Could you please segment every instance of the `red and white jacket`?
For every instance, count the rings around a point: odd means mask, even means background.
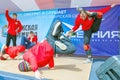
[[[89,18],[89,16],[87,16],[86,20],[83,20],[80,16],[80,14],[78,14],[78,16],[76,18],[74,28],[73,26],[72,30],[75,31],[80,27],[81,24],[82,26],[82,30],[84,31],[85,30],[89,30],[92,26],[92,25],[94,22],[94,18]],[[98,10],[90,10],[90,12],[102,12],[103,14],[110,10],[112,8],[109,6],[102,9]]]
[[[23,54],[23,59],[29,63],[33,71],[39,70],[37,69],[45,66],[48,64],[50,68],[54,67],[54,50],[50,44],[49,44],[47,40],[42,41],[44,42],[39,42],[34,46],[28,50],[28,51]]]
[[[7,21],[8,21],[8,33],[12,35],[17,35],[17,33],[20,33],[22,29],[22,25],[20,21],[19,20],[15,20],[10,17],[9,15],[9,11],[7,10],[6,9],[6,13],[5,13]]]
[[[20,54],[19,53],[19,52],[23,52],[25,49],[25,47],[21,45],[17,46],[14,46],[6,48],[5,51],[9,56],[13,59]]]
[[[37,43],[38,39],[36,35],[33,35],[35,36],[31,39],[29,36],[28,39],[29,40],[32,42]]]

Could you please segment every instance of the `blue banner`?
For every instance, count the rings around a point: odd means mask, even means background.
[[[64,31],[65,32],[69,31],[74,25],[74,24],[76,17],[79,13],[75,8],[63,8],[65,9],[61,9],[43,10],[37,11],[23,12],[16,13],[18,14],[18,18],[21,22],[23,26],[23,30],[22,31],[19,35],[17,39],[17,45],[19,45],[21,36],[23,35],[27,36],[31,30],[35,32],[37,34],[39,41],[40,41],[45,38],[46,35],[49,29],[51,24],[54,19],[58,19],[63,22],[62,23],[62,24]],[[120,18],[120,7],[119,5],[113,8],[104,15],[103,18],[100,28],[100,30],[92,35],[91,44],[92,54],[98,56],[107,56],[118,55],[119,53],[119,37],[118,37],[120,32],[119,31],[120,27],[119,25],[120,21],[119,16]],[[71,40],[75,45],[77,50],[76,51],[74,54],[78,54],[85,55],[85,53],[83,47],[83,32],[80,27],[76,32],[77,35],[72,37]],[[7,26],[7,22],[4,14],[0,14],[0,41],[1,43],[5,43],[6,42]],[[104,7],[106,6],[101,6],[99,7],[85,7],[86,11],[87,10],[99,9]]]
[[[119,53],[120,41],[119,37],[120,29],[119,31],[120,27],[120,19],[118,19],[120,15],[119,12],[120,14],[120,6],[118,6],[120,5],[116,6],[109,11],[105,14],[104,14],[100,28],[100,30],[92,35],[91,43],[90,43],[92,51],[92,54],[96,56],[107,56],[118,55]],[[65,9],[66,10],[66,13],[62,15],[63,14],[59,15],[59,14],[55,16],[61,16],[58,18],[62,21],[64,30],[66,32],[70,30],[74,25],[75,20],[76,18],[76,14],[79,14],[76,10],[72,8],[73,9]],[[83,32],[81,28],[81,27],[76,31],[77,35],[71,38],[72,41],[75,45],[77,49],[75,53],[76,54],[86,55],[85,54],[83,47],[84,43],[83,45]],[[100,6],[98,7],[86,7],[83,9],[88,10],[95,10],[106,7],[107,6]],[[63,9],[61,9],[61,10],[65,10]]]

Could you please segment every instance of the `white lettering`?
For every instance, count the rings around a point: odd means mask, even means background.
[[[120,35],[119,36],[120,32],[120,31],[99,31],[97,32],[92,34],[92,38],[103,38],[101,39],[106,38],[113,38],[118,37],[119,39]],[[80,31],[76,33],[76,38],[83,38],[84,36],[84,35],[83,31]]]
[[[84,36],[83,31],[80,31],[76,33],[77,36],[75,37],[79,38],[83,38]]]
[[[101,35],[100,33],[101,38],[106,38],[104,37],[110,38],[111,37],[110,34],[111,34],[110,31],[106,31],[104,34],[101,30]]]
[[[111,34],[112,35],[111,38],[114,38],[120,36],[118,34],[120,33],[117,31],[112,31]]]
[[[94,37],[100,38],[100,32],[95,32],[97,33],[92,34],[92,38],[96,38]]]

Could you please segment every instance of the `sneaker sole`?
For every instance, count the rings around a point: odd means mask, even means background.
[[[56,47],[57,45],[60,49],[65,50],[67,49],[67,46],[62,43],[58,41],[55,41]]]

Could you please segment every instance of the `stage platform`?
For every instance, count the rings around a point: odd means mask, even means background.
[[[43,73],[43,74],[46,79],[55,80],[89,80],[89,77],[92,63],[91,65],[91,63],[85,64],[84,62],[86,58],[80,57],[64,56],[58,56],[60,57],[56,57],[54,58],[55,62],[55,68],[57,69],[53,70],[49,70],[48,67],[49,66],[44,67],[41,69],[40,69]],[[24,75],[33,77],[34,76],[34,72],[30,71],[31,72],[21,72],[18,70],[18,66],[19,62],[23,61],[21,60],[12,60],[11,59],[4,61],[0,61],[0,71],[3,71],[12,73]]]

